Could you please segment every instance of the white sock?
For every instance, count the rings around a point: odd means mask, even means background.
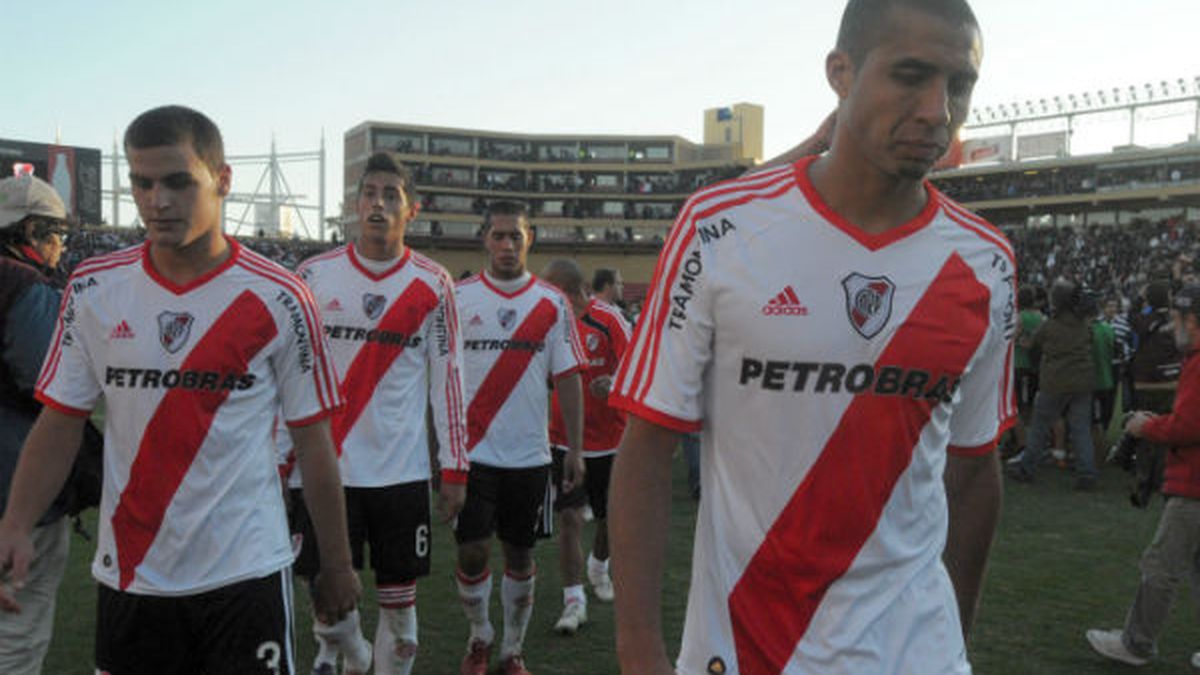
[[[472,578],[465,575],[461,570],[456,570],[456,579],[460,599],[464,613],[471,625],[471,638],[490,644],[494,639],[494,630],[490,622],[488,615],[492,582],[490,570],[486,570],[478,577]]]
[[[417,652],[417,617],[415,604],[402,608],[381,608],[375,643],[375,674],[380,675],[410,675]]]
[[[504,614],[504,634],[500,657],[504,659],[521,653],[525,634],[533,610],[536,569],[533,569],[526,578],[515,578],[507,571],[502,581],[502,603]]]
[[[576,602],[586,606],[587,602],[583,584],[578,584],[563,588],[563,598],[564,606],[571,604],[572,602]]]
[[[593,580],[608,575],[609,563],[608,559],[600,560],[594,557],[594,552],[588,554],[587,565],[587,569],[589,580]]]
[[[327,663],[335,664],[339,653],[345,649],[350,649],[358,641],[363,639],[361,634],[359,613],[356,608],[340,621],[332,625],[324,624],[314,617],[313,624],[313,632],[319,646],[319,650],[314,662],[318,664]]]

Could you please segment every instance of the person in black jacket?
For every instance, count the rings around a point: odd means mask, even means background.
[[[44,233],[65,225],[65,207],[52,187],[33,176],[0,180],[0,225],[8,232],[40,232],[42,239],[25,237],[19,245],[15,239],[0,257],[0,432],[0,511],[4,508],[20,449],[41,407],[33,399],[34,386],[55,325],[60,296],[37,267],[13,258],[39,256],[37,260],[57,264],[58,242],[46,242],[52,255],[40,256],[37,242],[59,235]],[[0,612],[0,672],[11,674],[38,674],[50,641],[57,590],[64,572],[68,554],[69,526],[60,500],[43,515],[33,535],[35,555],[24,586],[16,590],[15,599],[20,607],[19,613]],[[0,583],[8,584],[7,578],[0,576]]]

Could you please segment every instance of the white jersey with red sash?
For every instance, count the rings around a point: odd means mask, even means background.
[[[843,220],[821,200],[807,175],[811,157],[793,166],[763,172],[701,190],[686,203],[660,257],[648,301],[620,371],[611,403],[652,422],[682,431],[702,431],[703,482],[687,617],[678,665],[681,673],[969,673],[952,586],[940,559],[947,533],[947,506],[942,477],[947,453],[987,453],[1015,415],[1010,374],[1015,320],[1015,263],[1010,245],[997,230],[927,185],[928,205],[913,221],[874,237]]]
[[[81,262],[69,282],[57,328],[38,383],[37,397],[46,405],[69,414],[87,415],[103,394],[105,401],[105,462],[94,575],[101,583],[116,589],[148,595],[193,594],[277,571],[292,561],[272,436],[276,413],[292,426],[307,425],[331,414],[342,403],[313,298],[298,277],[229,238],[230,256],[222,265],[189,285],[179,287],[159,275],[149,262],[148,244]]]
[[[582,369],[586,361],[568,302],[558,289],[531,275],[527,283],[510,294],[498,289],[483,273],[459,282],[456,292],[463,334],[465,379],[468,404],[468,445],[470,461],[502,468],[526,468],[550,464],[548,432],[548,383]]]
[[[430,479],[426,418],[427,405],[432,408],[443,480],[465,483],[467,469],[465,407],[462,384],[461,337],[456,312],[453,283],[444,267],[408,248],[391,268],[374,272],[352,246],[343,246],[304,262],[298,270],[317,300],[346,404],[332,419],[333,438],[341,453],[340,466],[344,485],[351,487],[377,487]]]

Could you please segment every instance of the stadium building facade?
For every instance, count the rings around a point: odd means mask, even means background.
[[[509,198],[528,203],[538,239],[530,266],[539,270],[540,256],[575,255],[588,268],[618,255],[627,279],[635,285],[648,282],[654,258],[677,212],[691,192],[716,180],[736,176],[763,159],[763,108],[747,102],[704,111],[704,144],[673,135],[526,134],[369,121],[355,126],[344,135],[344,230],[351,238],[356,217],[353,212],[358,182],[370,153],[382,150],[395,151],[414,173],[422,209],[406,233],[409,244],[434,256],[453,272],[477,268],[481,261],[477,234],[487,203]]]

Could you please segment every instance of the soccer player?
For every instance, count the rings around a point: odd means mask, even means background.
[[[146,243],[81,263],[69,281],[53,341],[35,392],[45,406],[24,446],[0,532],[0,567],[11,571],[9,583],[20,586],[31,553],[30,530],[67,475],[87,416],[102,395],[106,401],[103,493],[93,574],[98,579],[96,670],[111,673],[292,673],[290,564],[292,557],[271,436],[275,411],[281,410],[293,437],[321,546],[322,573],[315,582],[314,603],[323,619],[334,622],[354,607],[359,592],[347,545],[345,515],[328,418],[342,403],[313,299],[299,278],[222,234],[221,203],[230,190],[231,168],[225,163],[219,130],[206,116],[185,107],[169,106],[146,111],[131,123],[124,138],[134,199],[148,235]]]
[[[532,235],[525,205],[501,200],[488,206],[481,229],[488,262],[486,270],[459,283],[457,290],[458,314],[462,321],[470,466],[466,502],[457,523],[459,596],[471,629],[462,674],[486,674],[495,632],[487,615],[493,579],[488,568],[491,535],[496,532],[502,544],[506,568],[501,589],[505,629],[500,654],[502,668],[507,675],[525,675],[522,644],[533,607],[535,568],[532,552],[541,520],[551,518],[549,496],[548,382],[552,380],[561,404],[568,446],[564,461],[562,490],[568,493],[583,483],[584,466],[581,455],[582,415],[580,371],[586,363],[570,306],[560,291],[526,271],[526,263]]]
[[[619,270],[611,268],[599,268],[594,271],[591,287],[594,297],[611,306],[618,307],[623,300],[624,283]]]
[[[354,566],[361,569],[364,543],[370,548],[380,612],[374,650],[376,673],[406,675],[412,670],[417,648],[416,579],[430,573],[430,466],[425,411],[431,406],[439,443],[441,474],[438,510],[443,522],[456,517],[465,499],[467,472],[465,409],[461,373],[461,337],[456,314],[452,279],[443,267],[404,245],[405,227],[417,213],[419,203],[409,171],[391,153],[377,153],[368,158],[357,196],[358,240],[304,262],[299,269],[318,302],[347,405],[332,419],[333,438],[339,449]],[[313,672],[333,672],[340,645],[345,647],[345,672],[365,672],[371,660],[355,611],[334,627],[316,620],[313,627],[319,646]],[[296,565],[297,573],[310,578],[320,569],[301,499],[295,497],[304,544]]]
[[[556,259],[545,268],[543,278],[561,290],[571,306],[588,363],[582,374],[584,421],[583,452],[586,468],[584,485],[571,492],[558,494],[554,506],[560,517],[559,547],[565,609],[554,628],[564,634],[574,634],[587,619],[587,601],[583,586],[584,559],[581,544],[584,504],[590,504],[595,516],[595,531],[591,552],[587,558],[587,576],[597,598],[606,602],[613,601],[613,590],[608,568],[609,551],[606,521],[608,488],[613,458],[625,427],[625,413],[608,406],[607,399],[617,366],[629,342],[631,329],[617,308],[585,293],[583,274],[577,263],[569,259]],[[552,400],[550,436],[556,470],[561,467],[565,458],[567,439],[556,392]]]
[[[840,102],[830,153],[709,187],[689,198],[663,250],[642,319],[620,369],[610,403],[631,413],[614,469],[609,522],[616,592],[617,647],[623,673],[968,673],[965,643],[998,513],[1001,480],[994,441],[1013,419],[1010,361],[1015,318],[1014,258],[1009,244],[996,229],[951,201],[924,180],[965,119],[980,63],[980,31],[964,0],[850,0],[825,73]],[[668,662],[659,619],[673,449],[681,431],[702,431],[703,491],[683,642],[675,671]]]

